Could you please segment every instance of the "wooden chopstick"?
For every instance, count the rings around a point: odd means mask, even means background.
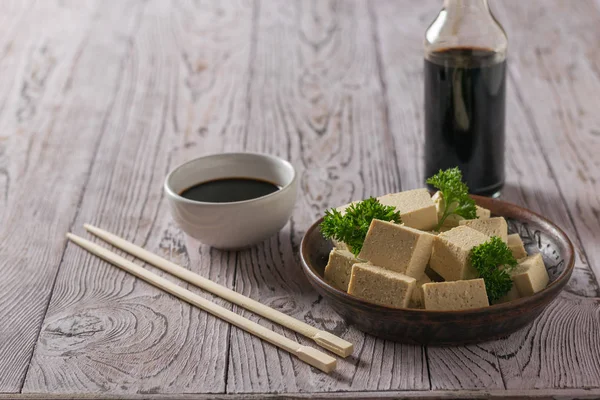
[[[106,249],[94,243],[68,232],[67,238],[86,250],[141,279],[163,290],[248,332],[294,355],[303,361],[327,373],[334,371],[336,364],[336,359],[316,349],[302,345],[218,305],[155,274]]]
[[[346,357],[353,353],[353,344],[328,332],[321,330],[274,309],[192,272],[180,266],[106,231],[88,224],[83,224],[86,230],[114,246],[150,264],[218,296],[305,336],[313,340],[322,347],[342,357]]]

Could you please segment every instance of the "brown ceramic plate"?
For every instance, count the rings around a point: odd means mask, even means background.
[[[550,221],[539,215],[521,207],[499,200],[477,196],[473,196],[477,204],[490,210],[493,216],[504,216],[507,220],[510,233],[519,233],[529,254],[541,253],[551,281],[548,287],[532,296],[488,307],[461,311],[431,311],[416,309],[393,308],[370,303],[357,298],[335,288],[324,281],[323,274],[332,245],[330,241],[323,238],[319,228],[321,220],[316,221],[306,232],[301,245],[301,256],[304,272],[313,286],[345,320],[363,332],[388,340],[411,343],[448,345],[480,342],[508,335],[532,322],[559,293],[567,283],[572,273],[574,265],[574,252],[572,244],[565,233]]]

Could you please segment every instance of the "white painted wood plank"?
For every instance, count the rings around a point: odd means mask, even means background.
[[[185,236],[172,222],[162,190],[162,183],[168,170],[181,162],[197,156],[200,150],[207,152],[222,152],[225,143],[236,134],[232,126],[243,126],[245,75],[248,63],[253,4],[249,2],[222,4],[216,1],[198,3],[151,1],[131,3],[137,8],[124,10],[118,16],[109,12],[92,33],[94,40],[104,36],[109,43],[122,43],[122,38],[111,35],[111,27],[133,18],[137,21],[134,36],[126,41],[128,58],[121,64],[122,76],[106,124],[74,230],[86,237],[81,225],[90,222],[122,236],[217,282],[232,286],[237,255],[208,248]],[[229,325],[140,281],[70,244],[65,253],[53,295],[23,391],[29,393],[90,393],[121,396],[138,394],[191,393],[219,393],[225,390],[229,336]],[[90,107],[96,99],[106,97],[110,93],[99,90],[96,95],[83,98],[84,107]],[[190,290],[213,299],[198,289],[182,284]],[[92,55],[85,63],[99,63]],[[217,303],[231,307],[222,300],[215,299]],[[158,272],[179,283],[174,277]],[[72,86],[82,85],[76,79]]]
[[[118,63],[124,49],[120,46],[93,49],[108,62],[116,62],[103,69],[104,74],[92,82],[88,79],[73,91],[70,85],[74,71],[83,72],[78,67],[87,45],[101,45],[104,41],[89,42],[85,33],[98,22],[99,16],[94,14],[97,3],[92,1],[68,5],[47,1],[32,6],[29,2],[3,3],[2,23],[0,73],[0,232],[0,306],[0,392],[17,392],[21,389],[43,318],[64,247],[62,236],[73,221],[98,138],[92,127],[101,125],[106,111],[102,102],[97,100],[95,108],[81,109],[80,99],[104,86],[109,92],[117,77]],[[87,66],[82,69],[87,74],[98,73],[100,69]],[[129,26],[124,20],[120,29],[125,35]]]
[[[390,110],[390,118],[392,130],[396,136],[396,148],[400,159],[405,161],[406,167],[401,169],[403,188],[421,187],[424,177],[422,171],[423,126],[422,105],[422,33],[429,22],[436,14],[440,5],[436,2],[420,2],[418,6],[407,10],[402,2],[389,1],[380,3],[374,9],[377,14]],[[580,341],[580,333],[567,330],[561,332],[562,336],[547,338],[548,342],[545,346],[535,346],[528,351],[514,351],[522,346],[523,334],[527,329],[502,341],[461,348],[428,348],[432,389],[460,389],[484,387],[503,388],[502,375],[507,387],[515,387],[519,380],[533,387],[553,387],[558,380],[547,380],[552,374],[545,364],[538,365],[542,372],[534,377],[529,370],[526,378],[515,375],[517,359],[525,357],[541,357],[552,351],[560,351],[561,343],[575,342],[562,377],[577,383],[576,377],[583,372],[575,366],[574,359],[589,359],[597,346],[596,340]],[[529,125],[516,88],[509,82],[507,96],[507,181],[502,198],[526,207],[545,215],[567,231],[577,247],[581,248],[577,233],[571,220],[555,179],[534,132]],[[570,292],[584,296],[598,297],[600,292],[583,252],[578,252],[575,273],[568,287]],[[554,313],[546,312],[537,323],[544,325],[584,318],[594,321],[593,308],[576,317],[573,313],[574,305],[587,300],[581,299],[574,302],[573,297],[565,297],[558,301],[562,306],[553,307]],[[590,385],[598,384],[595,373],[592,369],[586,382]]]
[[[0,37],[0,71],[0,222],[1,239],[0,269],[12,276],[0,285],[31,294],[48,292],[65,242],[47,243],[47,237],[62,237],[78,211],[75,226],[91,221],[283,311],[341,335],[356,343],[356,357],[340,362],[339,372],[331,377],[316,372],[250,336],[202,314],[72,248],[67,249],[24,389],[27,393],[90,393],[121,396],[191,392],[271,392],[312,392],[353,397],[341,391],[407,390],[452,389],[473,397],[472,388],[575,388],[600,386],[599,290],[590,267],[598,266],[596,208],[597,99],[600,65],[597,49],[597,6],[594,2],[498,3],[499,15],[511,38],[508,98],[507,184],[502,197],[546,215],[566,230],[578,248],[576,272],[565,293],[532,325],[505,339],[476,346],[426,349],[377,340],[347,326],[310,288],[298,267],[297,252],[302,233],[323,209],[370,195],[422,186],[422,33],[441,5],[434,0],[421,2],[255,2],[251,2],[147,3],[137,33],[129,40],[138,3],[125,3],[123,11],[92,8],[92,3],[72,3],[58,14],[66,21],[79,17],[79,24],[55,24],[45,19],[46,37],[32,25],[11,23],[19,18],[40,19],[39,14],[15,7]],[[169,218],[159,187],[168,168],[196,156],[225,150],[267,151],[289,159],[300,169],[302,193],[291,223],[277,236],[254,248],[237,253],[214,251],[184,236]],[[19,315],[16,325],[1,327],[0,363],[0,390],[18,391],[25,370],[14,369],[32,354],[21,343],[40,327],[43,300],[26,297],[25,315],[39,313],[37,325]],[[42,257],[53,268],[28,283],[15,266],[26,264],[38,271]],[[75,205],[93,156],[95,161],[79,211]],[[37,199],[23,200],[31,186],[48,197],[41,206]],[[58,198],[49,187],[60,178],[70,183]],[[0,302],[0,315],[14,316],[15,303]],[[242,313],[290,337],[303,340],[248,313]],[[34,221],[19,237],[14,229],[21,220]],[[67,212],[40,216],[40,210],[50,210],[59,203]],[[77,178],[69,178],[54,165],[67,165]],[[51,2],[41,9],[56,14]],[[61,42],[65,28],[72,40]],[[511,390],[508,395],[537,393]],[[24,326],[29,335],[16,336]]]
[[[251,104],[247,150],[269,152],[291,160],[299,170],[301,192],[291,223],[277,236],[252,249],[241,252],[236,281],[237,290],[316,326],[330,330],[355,344],[355,357],[339,360],[336,374],[326,375],[318,372],[263,344],[251,336],[233,329],[227,391],[235,393],[388,390],[397,388],[410,389],[429,389],[423,348],[376,340],[348,326],[311,288],[300,269],[297,251],[303,232],[325,209],[373,194],[389,192],[399,188],[397,164],[390,145],[391,139],[384,116],[384,105],[372,36],[372,27],[365,1],[274,2],[266,1],[260,4],[256,54],[252,65]],[[291,333],[267,322],[260,321],[286,335]]]
[[[600,201],[597,195],[600,179],[600,120],[597,110],[600,105],[600,56],[597,51],[600,29],[597,25],[600,11],[593,2],[548,1],[537,5],[527,2],[507,2],[498,4],[498,13],[505,23],[506,28],[512,39],[511,55],[509,71],[511,83],[518,92],[518,103],[525,113],[527,123],[543,153],[549,172],[556,182],[559,190],[558,194],[567,205],[568,215],[577,230],[570,236],[581,241],[579,249],[589,261],[589,265],[598,280],[600,276],[600,249],[597,245],[597,239],[600,235]],[[548,190],[556,191],[550,186]]]

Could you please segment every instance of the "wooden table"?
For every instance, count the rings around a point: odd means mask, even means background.
[[[367,196],[423,186],[422,35],[440,7],[440,1],[162,1],[2,1],[0,16],[0,389],[0,398],[43,398],[67,396],[146,398],[263,397],[267,394],[328,397],[549,396],[600,396],[600,197],[600,2],[588,0],[498,1],[492,3],[511,40],[507,100],[507,182],[502,197],[544,214],[566,230],[578,250],[575,272],[565,292],[530,326],[502,340],[463,347],[422,347],[379,340],[346,325],[308,284],[299,266],[298,247],[304,231],[326,208]],[[205,154],[225,151],[260,151],[288,158],[300,171],[300,196],[291,221],[278,235],[253,248],[238,252],[222,252],[202,245],[184,236],[170,218],[161,186],[167,172],[181,162]],[[355,356],[339,362],[338,370],[329,377],[281,351],[134,278],[66,242],[64,235],[70,231],[86,236],[81,225],[86,222],[105,228],[240,292],[316,326],[328,329],[355,343]],[[233,306],[240,313],[293,339],[309,341]]]

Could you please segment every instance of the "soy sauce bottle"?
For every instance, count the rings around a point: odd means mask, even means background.
[[[490,196],[498,196],[504,183],[506,63],[508,41],[505,31],[491,13],[487,0],[444,0],[443,8],[427,30],[425,36],[425,62],[424,73],[425,95],[425,171],[427,178],[440,170],[458,166],[472,193]]]

